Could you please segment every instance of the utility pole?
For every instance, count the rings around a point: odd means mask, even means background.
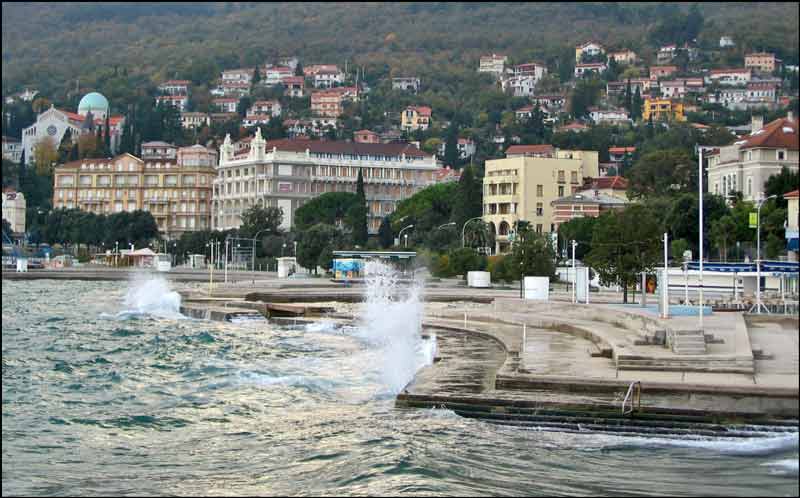
[[[572,284],[572,303],[575,304],[576,302],[576,290],[577,278],[576,269],[575,254],[575,250],[578,243],[574,240],[571,241],[572,251],[572,275],[573,279]]]
[[[701,331],[704,331],[703,322],[703,244],[703,151],[702,147],[699,147],[699,160],[698,169],[699,191],[699,275],[699,303],[698,307],[699,315],[699,326]]]

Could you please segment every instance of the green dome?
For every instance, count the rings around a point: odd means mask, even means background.
[[[85,113],[91,110],[93,112],[97,111],[108,112],[109,105],[107,100],[101,93],[93,92],[84,96],[81,100],[78,107],[78,113],[80,114]]]

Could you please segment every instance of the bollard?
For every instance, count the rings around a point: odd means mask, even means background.
[[[526,332],[527,324],[525,323],[523,323],[523,336],[521,352],[520,351],[521,354],[524,353],[525,349],[526,341]]]
[[[466,330],[467,326],[467,313],[465,310],[464,315],[464,327]]]

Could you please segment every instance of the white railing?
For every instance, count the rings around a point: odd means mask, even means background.
[[[635,411],[641,411],[641,381],[633,381],[629,386],[625,397],[622,403],[622,414],[623,416],[631,414]],[[630,399],[630,408],[626,410],[626,405]],[[636,407],[634,410],[634,400],[635,399]]]

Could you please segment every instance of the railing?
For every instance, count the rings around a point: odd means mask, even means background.
[[[629,386],[625,397],[622,403],[622,414],[623,416],[631,414],[634,412],[634,400],[635,398],[636,406],[635,411],[641,411],[641,381],[633,381]],[[626,405],[630,398],[630,408],[626,411]]]

